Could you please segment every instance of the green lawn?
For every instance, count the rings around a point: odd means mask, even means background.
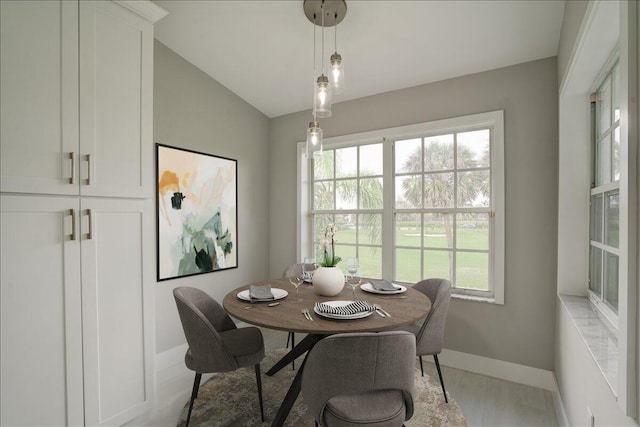
[[[416,249],[398,248],[395,255],[397,264],[397,276],[395,280],[414,283],[420,280],[420,264],[424,260],[424,278],[439,277],[450,279],[449,265],[451,251],[447,250],[447,238],[443,231],[427,231],[424,236],[424,246],[437,249],[420,250],[421,238],[419,229],[409,228],[402,228],[396,232],[397,246],[415,247]],[[473,249],[488,250],[488,230],[480,228],[476,229],[468,229],[460,228],[457,235],[456,286],[462,288],[488,290],[488,253],[464,252],[464,249]],[[381,247],[370,248],[361,246],[358,256],[363,276],[381,277]],[[336,246],[336,254],[344,260],[338,265],[344,271],[346,267],[345,261],[347,257],[356,257],[355,247],[343,244],[356,244],[356,229],[341,229],[337,236],[339,242]],[[367,235],[361,237],[361,244],[369,244]]]

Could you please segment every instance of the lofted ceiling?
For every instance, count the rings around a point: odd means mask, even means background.
[[[337,46],[345,64],[346,90],[334,99],[334,103],[544,58],[556,55],[564,11],[564,0],[433,1],[429,0],[400,1],[364,0],[347,0],[347,14],[337,28]],[[313,70],[313,24],[304,16],[302,0],[254,0],[176,1],[154,0],[157,4],[170,13],[155,25],[155,38],[193,64],[270,118],[311,108],[313,80],[320,73]],[[325,63],[334,51],[334,27],[325,28]],[[318,26],[317,62],[320,60],[320,30]]]

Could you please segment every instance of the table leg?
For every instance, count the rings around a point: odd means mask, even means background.
[[[271,427],[280,427],[284,425],[285,421],[301,390],[302,375],[306,361],[306,356],[296,374],[283,401],[280,406],[272,422]],[[293,360],[312,348],[317,342],[324,338],[324,335],[319,335],[309,334],[297,345],[269,370],[267,374],[271,376],[287,365]]]
[[[302,340],[270,369],[266,374],[272,376],[286,366],[303,354],[311,349],[319,340],[324,337],[321,335],[309,334]]]

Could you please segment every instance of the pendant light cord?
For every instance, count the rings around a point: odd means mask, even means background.
[[[316,104],[315,100],[316,92],[316,39],[316,16],[317,15],[313,14],[313,95],[310,99],[314,99],[313,104],[313,121],[316,122]]]
[[[325,16],[324,7],[324,0],[322,0],[321,9],[322,16],[321,20],[322,26],[322,45],[321,58],[324,58],[324,14]],[[324,74],[324,61],[322,61],[322,74]]]

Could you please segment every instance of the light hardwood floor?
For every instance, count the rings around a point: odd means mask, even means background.
[[[467,420],[469,426],[514,427],[544,426],[555,427],[558,423],[554,407],[552,392],[444,366],[447,361],[440,359],[446,388],[460,406]],[[163,427],[175,427],[177,419],[190,394],[194,374],[182,364],[178,364],[158,373],[158,408],[161,408],[152,419],[144,423],[146,426]],[[285,346],[288,333],[263,329],[266,351]],[[432,357],[423,357],[425,373],[437,380],[437,372]],[[296,342],[303,337],[296,335]]]

